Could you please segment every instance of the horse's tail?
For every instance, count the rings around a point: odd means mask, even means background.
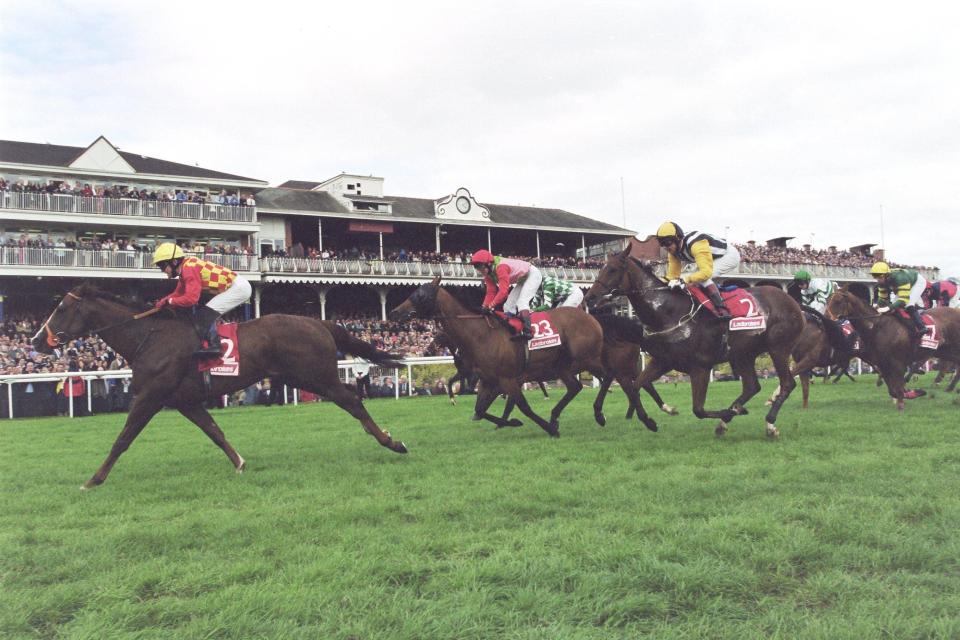
[[[362,358],[380,366],[394,368],[403,368],[406,366],[399,360],[402,356],[377,349],[372,345],[353,336],[348,330],[332,321],[322,321],[333,337],[338,351]]]
[[[642,325],[634,320],[624,317],[611,314],[602,314],[593,316],[600,324],[603,330],[604,338],[608,337],[642,345],[645,339]]]

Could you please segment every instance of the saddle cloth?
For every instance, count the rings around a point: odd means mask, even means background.
[[[920,340],[920,347],[935,350],[939,348],[940,344],[940,337],[938,328],[936,325],[934,318],[922,312],[920,316],[926,326],[926,330]],[[911,331],[915,330],[912,318],[906,310],[901,308],[896,313],[898,318],[902,321],[908,324]]]
[[[237,376],[239,372],[239,361],[240,355],[237,331],[237,323],[224,323],[217,325],[218,333],[221,339],[221,356],[217,358],[204,358],[198,361],[198,370],[203,373],[208,371],[211,375],[224,376]]]
[[[534,350],[561,345],[560,335],[553,325],[547,312],[532,312],[530,319],[533,336],[527,344],[529,350]],[[501,319],[505,319],[514,336],[522,331],[522,321],[517,317],[507,315],[500,311],[495,312]]]
[[[729,328],[731,331],[738,330],[765,329],[765,318],[759,303],[753,295],[744,289],[734,288],[730,290],[724,290],[720,292],[726,306],[732,317]],[[687,286],[687,290],[699,304],[701,304],[716,316],[716,310],[713,304],[699,286],[694,285]]]

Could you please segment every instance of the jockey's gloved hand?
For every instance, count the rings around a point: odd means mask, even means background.
[[[683,281],[679,279],[673,279],[668,282],[667,287],[673,290],[682,289],[684,285]]]
[[[481,313],[488,316],[494,314],[494,312],[493,308],[485,306],[481,306]]]
[[[154,304],[155,308],[159,309],[169,303],[169,298],[165,297],[158,299],[158,301]]]

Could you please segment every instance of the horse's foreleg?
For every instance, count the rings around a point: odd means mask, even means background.
[[[197,426],[219,447],[223,450],[234,466],[237,473],[242,473],[245,468],[245,461],[227,441],[224,434],[207,410],[200,404],[177,407],[181,414]]]
[[[730,405],[729,409],[738,415],[745,415],[748,413],[744,405],[761,390],[757,375],[755,368],[755,358],[748,358],[737,361],[731,361],[731,367],[733,372],[741,378],[741,393],[734,402]],[[794,383],[789,367],[789,361],[787,364],[786,374],[791,381],[791,390]],[[781,377],[781,394],[783,391],[783,380]],[[776,403],[776,397],[773,402]]]
[[[150,396],[145,393],[134,397],[123,428],[114,443],[106,459],[94,475],[83,485],[81,489],[89,489],[103,484],[120,455],[126,451],[132,442],[136,438],[151,419],[163,407],[163,401],[160,397]]]
[[[663,375],[669,369],[655,358],[651,358],[636,380],[634,381],[633,388],[636,390],[643,388],[655,401],[662,400],[653,388],[652,383]],[[651,431],[658,431],[657,423],[647,414],[637,391],[633,399],[633,404],[637,412],[638,419]],[[673,408],[661,403],[661,409],[669,413]]]
[[[532,420],[546,432],[553,437],[559,437],[559,432],[553,425],[544,420],[532,410],[522,392],[520,384],[516,379],[510,378],[501,378],[499,382],[499,388],[515,401],[522,413]]]
[[[321,393],[347,412],[360,422],[365,431],[371,435],[383,446],[397,453],[407,453],[407,449],[403,441],[393,440],[389,432],[381,429],[374,421],[365,408],[359,397],[338,380],[321,391],[318,388],[317,393]],[[302,387],[312,391],[310,387],[303,385]]]
[[[545,399],[549,399],[549,394],[545,384],[543,381],[539,381],[541,382],[538,382],[539,387],[542,392]]]
[[[515,404],[508,395],[505,409],[502,419],[496,416],[488,413],[488,409],[499,395],[499,390],[496,383],[491,384],[481,381],[478,389],[473,418],[475,420],[485,419],[495,424],[498,429],[504,427],[519,427],[523,424],[520,420],[514,419],[508,419],[509,414],[512,410]]]
[[[950,383],[946,388],[946,392],[953,392],[957,386],[957,385],[960,380],[960,364],[957,364],[954,375]]]
[[[678,410],[674,407],[664,402],[652,383],[647,383],[642,386],[642,388],[665,414],[672,415],[678,415]],[[628,413],[628,420],[632,415],[632,406]],[[635,385],[639,393],[640,385]],[[636,380],[633,381],[636,384]]]
[[[705,404],[710,377],[710,369],[699,367],[690,369],[691,388],[693,412],[698,419],[709,418],[720,418],[714,433],[719,437],[726,433],[728,424],[736,414],[732,410],[728,409],[721,411],[709,411],[705,409]]]

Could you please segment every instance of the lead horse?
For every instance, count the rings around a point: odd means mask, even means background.
[[[207,391],[193,355],[198,339],[192,320],[170,309],[145,317],[114,296],[85,283],[66,294],[32,340],[35,347],[48,352],[69,339],[92,333],[98,335],[129,362],[132,369],[134,397],[123,428],[102,465],[83,487],[88,489],[102,484],[121,455],[160,409],[166,406],[174,408],[196,425],[226,454],[238,473],[245,469],[245,461],[230,444],[203,404],[205,397],[215,397],[245,388],[266,377],[282,377],[285,382],[327,398],[352,415],[382,446],[399,453],[408,452],[403,442],[395,440],[374,422],[355,393],[339,381],[337,366],[337,349],[386,366],[396,366],[400,364],[393,356],[353,337],[342,327],[310,318],[277,314],[238,324],[237,331],[240,355],[239,375],[235,376],[213,376]]]
[[[795,386],[789,365],[790,353],[803,328],[804,322],[800,306],[788,295],[776,287],[757,287],[749,289],[767,315],[765,329],[728,332],[725,322],[715,317],[698,305],[687,292],[670,290],[654,272],[651,266],[631,258],[628,249],[610,256],[585,298],[587,305],[622,295],[627,296],[645,330],[645,347],[652,356],[637,382],[641,386],[657,379],[670,370],[682,371],[691,375],[693,411],[698,418],[720,418],[715,433],[719,436],[724,434],[730,421],[737,415],[746,415],[745,403],[761,390],[754,364],[761,353],[769,353],[779,378],[781,390],[766,416],[766,434],[773,438],[780,434],[775,424],[780,408]],[[724,361],[730,361],[734,373],[741,377],[743,391],[726,410],[709,411],[704,408],[712,367]],[[648,416],[637,401],[641,420]]]

